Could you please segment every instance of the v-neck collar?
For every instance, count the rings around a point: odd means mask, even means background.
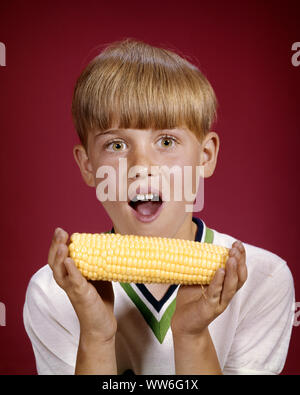
[[[176,296],[179,288],[179,284],[171,284],[164,296],[159,301],[154,297],[144,284],[128,283],[119,283],[128,296],[138,309],[152,330],[154,334],[160,343],[163,343],[165,337],[167,332],[170,327],[171,319],[176,307]],[[193,222],[197,224],[197,230],[195,238],[195,241],[211,243],[213,242],[214,235],[212,230],[206,227],[205,223],[200,219],[196,217],[192,217]],[[106,233],[115,233],[113,226],[111,230]]]

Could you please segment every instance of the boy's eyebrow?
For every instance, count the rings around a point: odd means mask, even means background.
[[[108,130],[97,132],[95,134],[96,137],[115,132],[125,131],[125,129],[108,129]]]
[[[95,133],[95,137],[97,137],[107,134],[115,132],[125,132],[129,130],[130,132],[130,129],[125,129],[119,128],[121,129],[115,128],[110,128],[112,129],[108,129],[104,131],[97,132]],[[165,130],[161,130],[167,132],[170,130],[166,129]]]
[[[97,132],[96,131],[94,135],[95,137],[96,138],[100,136],[102,136],[108,134],[112,134],[114,132],[126,132],[131,130],[129,129],[125,129],[119,128],[121,129],[115,128],[110,128],[112,129],[108,129],[104,131]]]
[[[108,129],[106,130],[100,131],[99,133],[97,132],[95,133],[97,137],[98,136],[103,136],[101,135],[115,132],[126,132],[126,129]]]

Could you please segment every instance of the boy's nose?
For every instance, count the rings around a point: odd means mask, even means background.
[[[136,153],[134,157],[130,162],[128,172],[132,168],[131,173],[134,173],[136,179],[138,177],[153,176],[153,170],[152,166],[156,166],[155,165],[151,159],[151,155],[145,152],[141,153]]]
[[[138,165],[140,169],[134,171],[134,177],[132,178],[151,176],[153,175],[151,169],[151,167]],[[137,166],[136,164],[135,166]]]

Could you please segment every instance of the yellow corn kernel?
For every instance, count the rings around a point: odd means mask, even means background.
[[[70,257],[74,260],[75,264],[84,276],[92,280],[145,283],[191,284],[209,284],[218,268],[224,268],[228,258],[229,248],[212,244],[171,238],[116,234],[112,233],[91,234],[81,233],[74,233],[71,237],[71,242],[69,246]]]

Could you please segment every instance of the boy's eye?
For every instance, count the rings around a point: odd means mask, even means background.
[[[110,151],[119,152],[117,151],[122,151],[126,148],[126,144],[122,141],[116,140],[117,141],[112,141],[106,144],[105,147],[106,149],[107,147]],[[171,136],[162,136],[159,140],[160,142],[160,146],[164,148],[173,148],[177,142],[175,138]]]
[[[176,141],[176,139],[170,136],[163,136],[158,140],[162,142],[162,146],[167,148],[172,147],[175,145]]]
[[[120,151],[124,150],[122,148],[124,147],[125,143],[121,141],[115,141],[108,143],[106,146],[107,148],[111,146],[112,146],[112,150],[115,151]]]

